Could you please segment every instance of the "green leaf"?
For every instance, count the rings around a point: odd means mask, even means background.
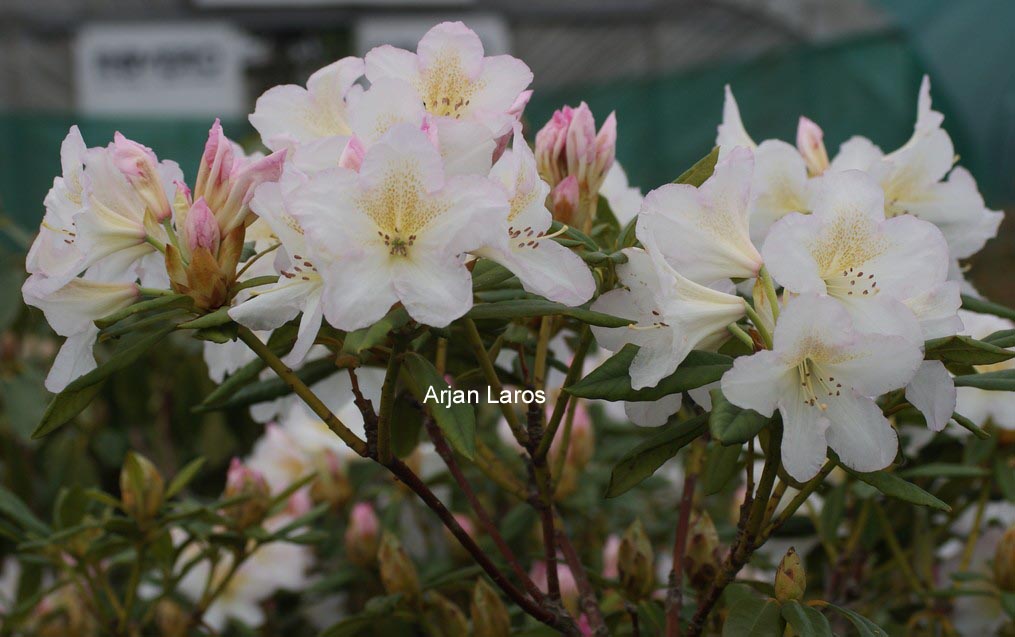
[[[990,474],[987,469],[980,467],[961,464],[945,463],[929,463],[899,472],[897,473],[901,477],[910,479],[915,478],[933,478],[937,477],[952,478],[970,478],[983,477]]]
[[[947,504],[919,487],[891,473],[884,471],[865,473],[858,472],[843,466],[846,471],[850,474],[888,496],[918,505],[939,509],[947,512],[951,512],[951,507]]]
[[[79,485],[75,485],[69,488],[61,488],[54,506],[53,522],[56,529],[66,529],[80,523],[84,517],[88,503],[88,497],[84,489]]]
[[[565,389],[569,393],[577,397],[603,399],[610,401],[653,401],[668,395],[693,389],[719,380],[725,372],[732,367],[732,358],[719,354],[695,350],[691,352],[674,373],[660,381],[655,387],[635,390],[631,387],[629,369],[638,351],[638,346],[628,344],[581,380]]]
[[[1015,357],[1015,352],[984,341],[977,340],[969,336],[963,335],[954,335],[927,341],[925,345],[926,359],[971,365],[987,365],[1003,362]]]
[[[996,458],[994,465],[994,480],[1004,497],[1010,502],[1015,503],[1015,468],[1010,461],[1003,458]]]
[[[745,592],[735,595],[735,601],[729,603],[730,612],[723,626],[722,637],[781,637],[785,629],[785,621],[782,617],[779,603],[773,599],[761,599],[752,594]]]
[[[571,307],[543,299],[536,299],[514,299],[474,305],[466,316],[474,320],[493,319],[504,319],[529,318],[556,315],[569,316],[591,325],[605,327],[625,327],[634,322],[629,319],[614,316],[580,307]]]
[[[980,440],[986,440],[991,437],[989,433],[975,424],[973,421],[956,412],[952,414],[951,419],[961,427],[969,431]]]
[[[992,333],[981,340],[985,343],[998,347],[1005,348],[1010,348],[1015,347],[1015,329],[1011,329],[1007,330],[1003,330]]]
[[[200,411],[211,411],[251,405],[276,399],[291,394],[293,390],[286,382],[279,378],[273,377],[246,386],[241,389],[225,400],[210,404],[201,404]],[[306,384],[312,385],[336,372],[336,367],[330,357],[309,362],[294,373]]]
[[[713,173],[719,156],[719,147],[714,147],[707,155],[698,161],[673,181],[676,184],[686,184],[698,187],[702,185]]]
[[[790,600],[782,605],[781,615],[799,637],[832,637],[833,635],[829,622],[819,611],[809,606],[800,603],[794,600]]]
[[[47,408],[40,423],[33,433],[32,438],[42,438],[67,423],[83,410],[95,397],[99,392],[103,383],[109,376],[133,363],[160,341],[174,329],[173,324],[165,325],[154,331],[134,334],[124,338],[114,354],[106,362],[72,382],[61,392],[54,397]]]
[[[233,322],[228,313],[229,307],[222,307],[212,312],[189,321],[180,323],[177,327],[180,329],[202,329],[224,325]]]
[[[1012,320],[1015,320],[1015,310],[1002,305],[985,300],[962,294],[961,298],[962,304],[962,308],[976,313],[989,314]]]
[[[481,291],[495,288],[514,277],[513,273],[503,266],[489,259],[479,259],[476,264],[472,272],[472,283],[474,291]]]
[[[168,500],[183,490],[197,475],[205,463],[205,459],[201,456],[191,461],[178,471],[169,484],[165,492],[165,499]]]
[[[1015,619],[1015,592],[1007,591],[1000,591],[1000,600],[1002,608],[1009,617]]]
[[[12,492],[0,485],[0,516],[7,517],[25,530],[41,536],[47,536],[50,532],[49,527],[35,516],[25,503]]]
[[[402,306],[390,312],[374,325],[348,333],[343,344],[342,353],[359,355],[364,351],[381,344],[385,342],[392,331],[400,328],[407,324],[410,318],[407,312]]]
[[[837,532],[844,518],[846,503],[847,483],[843,482],[831,488],[824,500],[820,515],[820,526],[819,531],[822,538],[829,542],[835,542],[838,538]]]
[[[712,409],[709,420],[709,426],[712,437],[724,445],[741,445],[752,439],[763,429],[770,419],[753,410],[738,407],[727,400],[720,389],[712,389],[710,393],[712,404]]]
[[[990,391],[1015,391],[1015,369],[1008,369],[1000,371],[957,376],[953,379],[956,387],[972,387]]]
[[[853,625],[861,637],[889,637],[888,633],[873,622],[852,610],[829,603],[827,607],[832,609],[838,612],[847,618]]]
[[[475,415],[473,407],[467,403],[447,405],[444,401],[426,401],[426,396],[431,390],[441,397],[441,392],[451,389],[430,361],[416,353],[407,353],[402,361],[410,378],[410,387],[417,400],[427,408],[453,448],[460,453],[471,460],[475,457]]]
[[[725,446],[715,441],[710,444],[703,477],[703,487],[706,495],[711,495],[720,492],[736,473],[739,466],[739,459],[741,446]]]
[[[682,422],[672,421],[655,429],[653,435],[639,444],[624,455],[613,468],[609,485],[605,496],[609,498],[618,496],[633,488],[652,475],[668,460],[673,457],[684,447],[707,430],[707,419],[704,414]]]
[[[266,367],[266,363],[258,358],[241,367],[229,376],[214,390],[206,396],[202,402],[193,408],[194,413],[200,413],[214,408],[209,406],[223,401],[233,395],[245,386],[253,382]]]
[[[100,329],[105,329],[124,319],[137,314],[155,310],[165,310],[179,308],[190,308],[193,302],[190,296],[180,294],[161,296],[136,303],[126,308],[106,316],[95,321],[95,325]]]

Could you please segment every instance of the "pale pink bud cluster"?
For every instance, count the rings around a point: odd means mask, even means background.
[[[801,116],[799,121],[796,140],[797,148],[804,160],[809,173],[814,176],[821,175],[829,167],[829,160],[823,140],[823,131],[818,125],[808,118]]]
[[[535,154],[540,175],[554,187],[569,176],[575,176],[583,198],[591,199],[597,194],[606,174],[614,162],[617,132],[615,113],[609,115],[597,133],[593,113],[583,101],[577,108],[566,106],[555,112],[550,121],[537,133]]]
[[[113,163],[140,196],[156,221],[160,223],[169,218],[173,212],[169,202],[158,171],[159,162],[152,149],[127,138],[117,131],[111,146],[111,155]]]
[[[257,186],[265,182],[277,181],[281,175],[286,153],[285,149],[262,158],[246,159],[236,149],[233,142],[224,135],[220,121],[216,119],[210,131],[200,165],[193,195],[203,199],[214,213],[222,236],[245,223],[250,214],[249,203]]]

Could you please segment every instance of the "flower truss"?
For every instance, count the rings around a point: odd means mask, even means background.
[[[56,395],[36,434],[47,434],[76,417],[109,379],[174,332],[200,339],[214,389],[197,411],[245,408],[265,429],[243,460],[233,459],[220,500],[183,504],[150,462],[130,454],[121,475],[121,497],[107,513],[139,562],[151,549],[162,561],[119,578],[134,583],[125,599],[91,609],[123,635],[139,634],[153,616],[164,626],[215,634],[233,623],[266,627],[277,590],[326,590],[335,580],[364,586],[320,601],[338,635],[381,620],[460,634],[501,635],[540,623],[566,635],[606,635],[647,612],[671,635],[719,632],[722,603],[730,608],[726,634],[760,605],[776,603],[771,635],[806,620],[827,624],[821,604],[803,605],[803,561],[791,548],[775,573],[774,599],[765,602],[731,583],[765,541],[799,510],[852,499],[843,485],[862,483],[889,496],[932,507],[942,501],[894,472],[902,464],[920,466],[913,432],[989,434],[1012,426],[1013,348],[1012,310],[965,295],[958,260],[970,257],[997,233],[1002,214],[987,208],[970,174],[960,167],[924,80],[913,137],[892,153],[854,136],[830,159],[818,124],[801,117],[796,142],[751,140],[729,88],[714,150],[675,181],[642,195],[616,161],[617,117],[596,118],[587,104],[559,109],[528,145],[523,121],[533,73],[513,56],[487,56],[478,36],[463,24],[447,22],[428,30],[413,52],[385,45],[313,72],[305,85],[274,86],[258,99],[250,120],[268,154],[246,153],[213,124],[194,180],[187,183],[177,165],[119,134],[105,147],[88,148],[75,127],[61,146],[62,171],[45,200],[45,217],[26,261],[25,303],[39,309],[64,341],[45,383]],[[683,488],[672,556],[659,576],[647,527],[640,520],[579,555],[574,527],[601,494],[590,489],[615,429],[596,429],[600,416],[655,428],[615,464],[606,494],[612,498],[639,485],[686,446],[684,466],[659,473]],[[432,534],[405,497],[411,492],[434,513],[455,543],[449,559],[473,559],[479,566],[466,617],[459,594],[439,592],[415,561],[431,558]],[[703,502],[742,469],[737,534],[726,550]],[[77,578],[130,561],[73,562],[86,558],[70,552],[59,568]],[[334,535],[349,576],[325,573],[330,555],[312,548]],[[342,515],[343,533],[302,531],[328,512]],[[494,488],[511,499],[511,525],[487,504]],[[588,577],[588,556],[605,554],[603,577]],[[525,515],[539,534],[507,534]],[[522,553],[528,536],[539,537],[539,556]],[[834,546],[841,533],[822,527],[823,544]],[[523,611],[509,615],[503,597]],[[709,493],[696,497],[700,475]]]

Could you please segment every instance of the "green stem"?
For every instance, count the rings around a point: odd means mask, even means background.
[[[773,341],[772,336],[764,324],[761,318],[753,307],[749,303],[745,303],[745,312],[750,319],[761,336],[763,341],[768,349],[772,349],[773,345]]]
[[[747,346],[753,351],[754,349],[754,341],[740,326],[735,323],[731,323],[727,327],[731,334]]]
[[[823,483],[825,477],[833,470],[836,465],[833,461],[828,460],[816,476],[809,481],[803,486],[780,514],[774,518],[762,532],[759,537],[759,545],[763,543],[797,511],[817,488]]]
[[[773,280],[765,265],[760,268],[759,274],[773,315],[773,320],[777,320],[779,316],[779,304]]]
[[[488,355],[474,321],[467,318],[464,321],[467,338],[477,360],[489,386],[499,396],[503,388],[491,359]],[[511,429],[517,441],[523,446],[527,444],[528,436],[511,404],[506,402],[500,402],[500,406],[503,414]]]
[[[240,282],[233,286],[232,290],[233,294],[237,293],[245,289],[267,285],[277,282],[279,277],[275,275],[266,275],[264,276],[254,277],[250,279]]]
[[[395,389],[400,368],[402,355],[405,350],[405,342],[396,336],[393,349],[389,357],[386,374],[382,386],[377,425],[377,451],[378,461],[384,465],[389,465],[392,459],[391,440],[391,416],[393,412],[395,393]]]
[[[276,243],[269,247],[255,254],[249,259],[245,263],[237,273],[235,278],[238,279],[243,274],[255,263],[261,258],[266,255],[277,249],[281,246],[281,243]]]
[[[336,416],[329,409],[291,369],[247,328],[241,326],[237,329],[239,338],[279,376],[307,405],[324,422],[352,449],[362,457],[368,457],[367,443],[357,436]]]
[[[153,297],[174,296],[178,294],[171,290],[152,288],[144,287],[140,287],[139,290],[140,295],[144,296]]]

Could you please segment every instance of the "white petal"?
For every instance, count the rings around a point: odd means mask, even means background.
[[[252,297],[227,311],[230,317],[242,325],[254,330],[273,330],[293,319],[299,314],[308,295],[313,291],[319,291],[321,283],[317,276],[314,281],[290,280],[282,276],[279,282],[270,286],[256,288]]]
[[[792,213],[785,216],[773,225],[768,232],[761,252],[768,271],[777,282],[789,291],[800,294],[813,293],[826,294],[826,285],[821,276],[818,263],[810,247],[825,230],[825,224],[815,216],[798,213]]]
[[[476,122],[446,118],[440,118],[437,123],[438,137],[441,155],[445,163],[446,175],[479,175],[486,176],[490,170],[496,141],[493,135],[487,127]]]
[[[367,79],[372,83],[379,81],[384,78],[393,78],[415,83],[418,77],[419,67],[417,54],[389,45],[383,45],[374,48],[365,55],[365,71]]]
[[[98,330],[93,324],[84,331],[73,334],[66,339],[59,350],[45,381],[45,386],[48,391],[56,393],[61,391],[72,381],[96,368],[96,362],[93,352],[93,348],[98,334]]]
[[[628,178],[620,162],[615,161],[608,171],[599,191],[601,196],[605,197],[609,204],[611,209],[621,225],[625,225],[639,213],[644,198],[639,188],[630,186]]]
[[[468,78],[476,78],[480,73],[484,59],[484,49],[479,37],[470,29],[461,22],[443,22],[430,29],[421,39],[417,47],[417,53],[421,69],[425,72],[438,73],[447,71],[447,66],[452,64],[461,70]]]
[[[783,424],[783,436],[781,446],[781,457],[782,463],[788,474],[795,479],[802,482],[813,478],[819,471],[827,455],[826,433],[831,423],[819,407],[808,404],[794,382],[779,403]]]
[[[470,274],[461,260],[430,253],[420,252],[409,258],[397,259],[393,265],[394,287],[399,298],[412,318],[421,323],[436,327],[444,327],[467,312],[472,306],[472,283]]]
[[[830,221],[844,217],[851,218],[864,215],[876,223],[885,219],[884,207],[885,195],[877,181],[865,172],[854,170],[847,171],[827,173],[811,182],[809,196],[812,211],[815,216]]]
[[[349,331],[369,326],[380,320],[399,299],[392,282],[391,264],[387,253],[369,249],[356,258],[334,263],[319,272],[324,281],[323,300],[323,312],[329,323],[338,329]]]
[[[933,361],[924,361],[906,388],[905,395],[906,399],[923,414],[930,429],[934,431],[942,431],[955,410],[956,402],[956,390],[951,376],[941,361]]]
[[[827,443],[838,455],[843,464],[857,471],[868,472],[884,469],[892,463],[898,450],[898,436],[873,400],[862,396],[845,395],[827,400],[828,408],[825,415],[831,423],[826,432]]]
[[[725,155],[736,147],[754,148],[756,145],[747,133],[743,125],[738,105],[729,86],[726,85],[724,91],[723,119],[717,130],[716,144],[720,149],[720,158],[725,157]]]
[[[657,427],[666,424],[669,418],[679,410],[682,402],[682,395],[678,393],[669,395],[655,401],[635,402],[624,402],[624,409],[627,416],[635,425],[646,427]]]
[[[389,77],[384,77],[374,82],[349,110],[349,119],[352,132],[368,147],[376,142],[395,124],[408,123],[420,127],[426,113],[417,91],[413,85],[406,81]]]
[[[722,391],[727,400],[743,409],[752,409],[765,416],[771,416],[776,408],[781,394],[787,393],[796,394],[797,375],[793,364],[785,360],[774,351],[765,350],[749,356],[736,358],[733,367],[722,376],[721,383]]]
[[[299,365],[307,356],[309,351],[313,347],[323,319],[322,289],[318,289],[312,292],[304,299],[303,312],[297,334],[297,338],[291,350],[282,360],[289,366]]]
[[[822,360],[815,359],[824,375],[833,377],[847,388],[851,387],[861,394],[867,396],[877,396],[885,392],[906,386],[920,367],[923,357],[922,350],[909,339],[897,336],[886,336],[875,334],[854,335],[853,341],[841,355]]]
[[[595,282],[588,267],[582,259],[571,250],[551,240],[543,240],[532,246],[519,248],[515,242],[509,242],[508,246],[498,250],[487,248],[476,252],[480,255],[488,257],[500,263],[517,275],[527,291],[543,296],[548,299],[570,306],[578,306],[588,301],[595,292]]]
[[[948,246],[939,229],[931,223],[907,215],[889,219],[880,225],[881,234],[890,244],[879,256],[869,261],[865,267],[874,274],[882,294],[886,293],[901,300],[927,293],[946,280],[949,266]]]
[[[836,172],[846,170],[868,170],[873,165],[881,160],[884,154],[882,150],[866,138],[859,136],[854,136],[842,144],[836,157],[831,161],[830,170]]]
[[[954,258],[966,258],[981,250],[986,241],[996,236],[1004,214],[987,209],[979,192],[975,181],[968,171],[961,167],[957,167],[948,175],[948,180],[928,186],[905,203],[905,211],[938,226],[945,235]]]
[[[946,281],[925,294],[904,300],[906,305],[914,314],[920,323],[923,341],[952,335],[961,331],[963,324],[958,315],[958,310],[961,305],[961,284],[956,281]]]
[[[773,223],[792,212],[809,212],[807,169],[798,149],[780,140],[764,140],[754,152],[755,163],[750,204],[750,237],[760,247]]]

